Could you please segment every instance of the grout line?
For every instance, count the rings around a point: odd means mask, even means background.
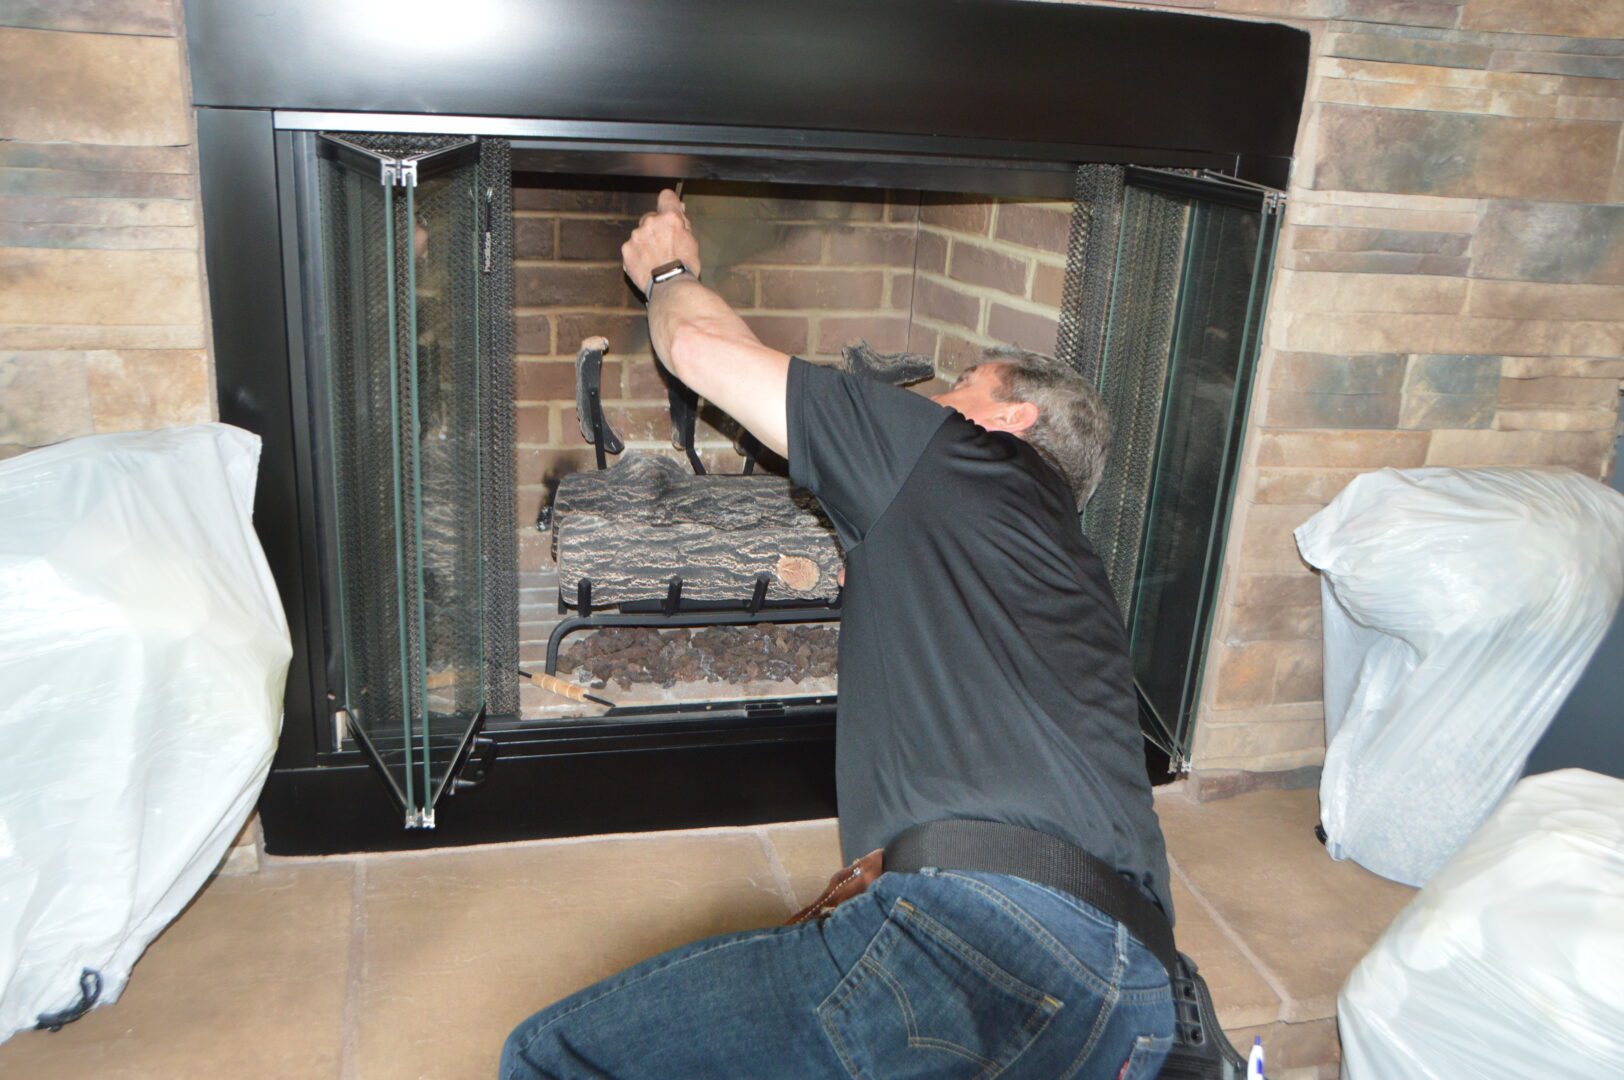
[[[786,904],[786,913],[791,915],[795,914],[799,909],[787,871],[783,865],[766,827],[757,827],[755,831],[767,860],[769,868],[779,892]]]
[[[1280,981],[1262,960],[1223,916],[1169,854],[1167,858],[1171,873],[1180,879],[1225,937],[1254,969],[1276,995],[1279,1001],[1279,1010],[1274,1022],[1285,1022],[1293,999]]]
[[[342,1043],[340,1080],[362,1080],[358,1056],[358,1023],[367,975],[365,957],[366,935],[366,861],[355,859],[352,879],[351,902],[351,925],[348,946],[348,959],[345,1000],[342,1016]]]

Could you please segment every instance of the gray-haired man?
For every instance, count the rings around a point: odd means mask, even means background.
[[[502,1078],[696,1078],[1135,1078],[1155,1076],[1171,1042],[1175,1018],[1165,965],[1118,920],[1061,888],[952,861],[872,875],[880,853],[928,822],[993,822],[1095,857],[1144,903],[1171,917],[1166,859],[1145,772],[1124,631],[1100,562],[1084,542],[1075,518],[1102,470],[1108,423],[1096,393],[1078,375],[1038,354],[996,349],[934,400],[792,358],[762,345],[725,302],[699,282],[699,249],[677,195],[665,191],[622,249],[627,274],[648,292],[651,339],[664,366],[789,461],[791,478],[818,496],[847,554],[836,753],[841,844],[855,868],[797,925],[712,938],[650,960],[540,1012],[514,1031],[503,1053]]]

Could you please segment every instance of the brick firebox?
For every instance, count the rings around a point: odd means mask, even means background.
[[[913,350],[935,358],[940,374],[950,377],[995,343],[1053,352],[1070,219],[1070,203],[863,189],[827,189],[755,184],[692,184],[683,195],[700,240],[705,280],[730,301],[768,345],[820,362],[837,361],[842,345],[860,338],[882,351]],[[519,174],[515,190],[518,460],[521,585],[521,660],[539,662],[556,616],[555,579],[546,540],[533,526],[559,476],[592,465],[592,453],[580,435],[574,400],[574,356],[582,338],[602,334],[612,343],[603,374],[609,420],[634,451],[672,453],[665,385],[648,344],[645,309],[620,270],[619,247],[641,214],[652,208],[660,182],[575,179]],[[700,448],[709,468],[736,473],[743,464],[727,435],[702,418]],[[571,708],[526,685],[523,703],[527,717],[568,715]]]

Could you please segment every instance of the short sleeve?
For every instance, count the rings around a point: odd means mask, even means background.
[[[951,410],[902,388],[792,358],[787,383],[788,461],[791,480],[816,495],[848,548],[857,545],[890,505]]]

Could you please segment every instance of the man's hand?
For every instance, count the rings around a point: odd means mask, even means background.
[[[696,277],[701,270],[698,244],[682,204],[674,190],[666,189],[659,193],[656,211],[645,214],[636,229],[621,248],[624,270],[634,285],[647,296],[654,269],[680,259]]]
[[[788,438],[786,399],[789,356],[762,345],[744,321],[716,293],[685,274],[661,286],[648,300],[650,341],[661,364],[696,393],[729,414],[769,449],[787,456]],[[680,258],[695,275],[700,270],[698,246],[680,200],[672,190],[660,191],[657,211],[644,216],[622,248],[624,269],[634,284],[646,292],[655,268]]]

